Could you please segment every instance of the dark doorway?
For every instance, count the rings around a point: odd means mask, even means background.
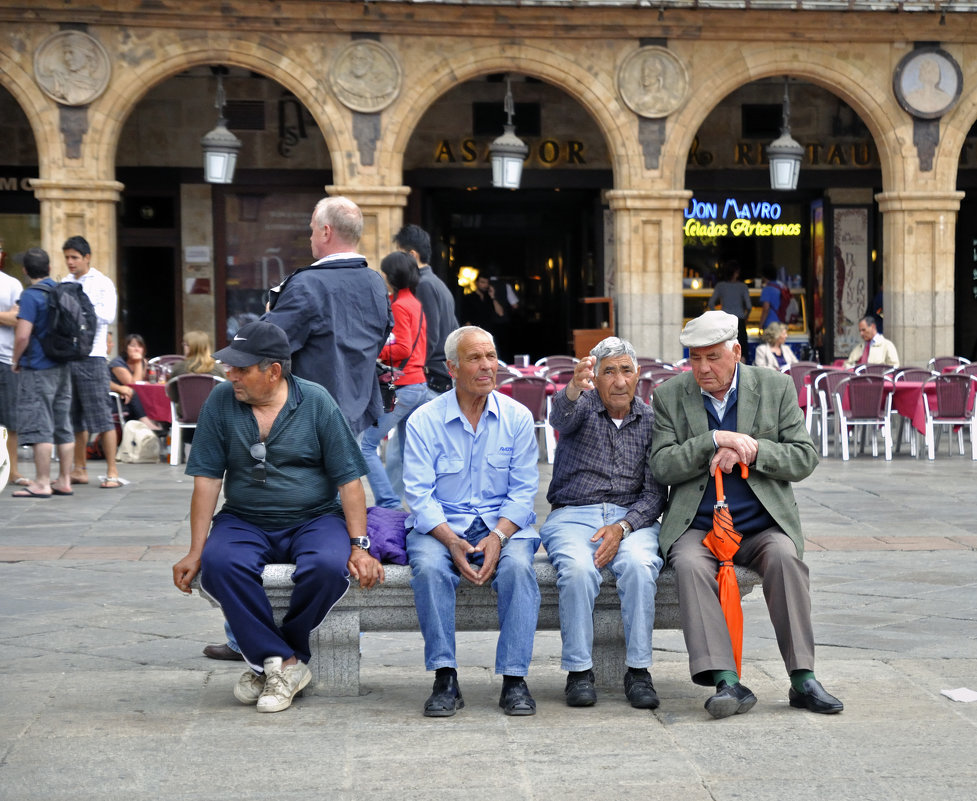
[[[977,360],[977,232],[977,201],[972,190],[968,190],[968,196],[962,201],[956,227],[956,249],[954,291],[955,302],[954,317],[955,323],[954,354],[963,356],[973,361]]]
[[[182,315],[175,299],[176,248],[166,246],[124,246],[120,247],[119,313],[118,317],[120,341],[116,346],[117,353],[125,336],[130,333],[138,333],[146,340],[148,357],[171,353],[181,353],[182,330],[177,336]]]
[[[182,307],[178,301],[179,251],[180,246],[179,229],[178,175],[169,169],[128,173],[124,177],[127,187],[119,208],[118,233],[119,238],[118,287],[119,301],[118,322],[119,342],[115,343],[117,353],[121,351],[122,342],[127,334],[138,333],[146,340],[148,357],[171,353],[182,353]]]
[[[434,266],[455,293],[460,323],[463,290],[458,284],[459,273],[468,266],[489,277],[501,298],[510,286],[519,303],[511,312],[510,321],[496,337],[501,359],[511,361],[514,353],[529,354],[534,360],[547,355],[572,352],[572,329],[582,325],[586,309],[579,299],[603,294],[602,249],[603,223],[597,190],[524,190],[516,191],[438,189],[426,193],[424,226],[431,232],[436,261],[439,245],[443,262]]]

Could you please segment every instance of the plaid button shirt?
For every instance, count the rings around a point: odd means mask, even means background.
[[[560,435],[547,500],[555,506],[579,506],[609,502],[629,509],[624,517],[634,530],[651,525],[663,511],[667,497],[667,488],[655,480],[648,465],[654,415],[651,407],[638,398],[633,399],[630,411],[618,428],[610,418],[596,390],[586,391],[574,403],[567,399],[565,389],[553,396],[549,422]]]

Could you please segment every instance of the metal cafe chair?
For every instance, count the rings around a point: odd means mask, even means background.
[[[556,389],[553,381],[543,377],[535,376],[514,376],[503,378],[499,383],[499,387],[507,386],[513,399],[521,403],[529,409],[533,416],[534,426],[538,436],[541,429],[544,436],[548,463],[552,464],[554,460],[556,443],[555,433],[548,421],[549,407],[548,398]]]
[[[969,430],[973,460],[977,460],[977,404],[974,399],[977,394],[977,377],[953,373],[949,373],[931,377],[925,382],[922,389],[926,421],[925,438],[928,458],[932,461],[935,457],[936,426],[949,426],[957,429],[959,452],[964,455],[963,430],[966,426]],[[935,390],[932,404],[927,390],[929,386],[933,386]]]
[[[834,389],[833,398],[836,422],[841,443],[842,457],[845,462],[849,460],[849,428],[862,427],[865,435],[871,430],[873,458],[878,456],[877,436],[880,429],[885,443],[885,458],[888,462],[892,457],[891,411],[892,395],[892,383],[890,379],[877,375],[852,375],[841,380]]]
[[[183,457],[183,434],[185,430],[195,429],[200,412],[206,399],[217,384],[227,379],[207,374],[186,373],[171,378],[167,383],[167,387],[176,384],[179,405],[171,399],[171,436],[170,465],[179,465]]]

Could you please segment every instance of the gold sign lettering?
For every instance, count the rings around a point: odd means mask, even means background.
[[[577,140],[569,140],[562,142],[552,139],[534,141],[526,141],[530,149],[525,164],[550,167],[558,164],[573,165],[586,165],[584,142]],[[488,164],[490,160],[490,142],[479,142],[473,138],[464,138],[454,145],[448,140],[440,140],[435,147],[433,160],[435,164],[472,164],[479,163]]]

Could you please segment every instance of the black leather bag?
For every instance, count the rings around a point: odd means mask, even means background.
[[[399,370],[378,360],[376,363],[376,368],[377,378],[380,389],[384,413],[388,413],[394,410],[397,401],[395,383]]]

